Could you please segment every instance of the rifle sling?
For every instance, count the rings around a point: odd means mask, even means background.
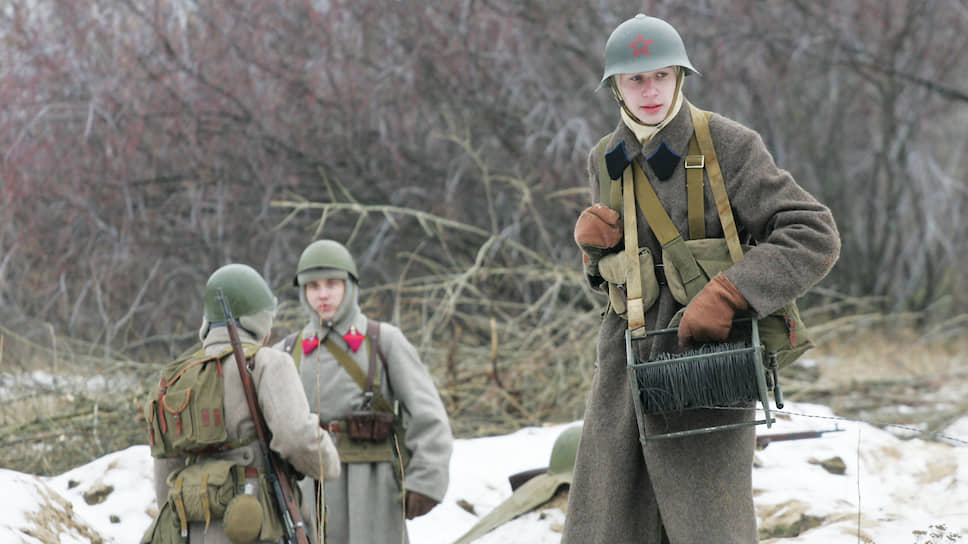
[[[287,542],[295,542],[299,544],[310,544],[299,508],[296,504],[291,486],[284,469],[276,459],[277,454],[269,448],[270,431],[259,406],[257,394],[250,372],[251,368],[247,363],[235,323],[227,320],[227,327],[232,346],[233,354],[237,364],[241,380],[256,431],[263,458],[266,474],[277,502],[277,507],[282,518]],[[220,290],[219,295],[226,317],[231,315]],[[252,366],[254,367],[255,354],[252,354]]]

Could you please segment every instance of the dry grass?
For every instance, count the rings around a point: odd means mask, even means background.
[[[456,312],[452,321],[427,338],[422,337],[421,313],[403,314],[400,326],[419,347],[437,382],[457,436],[470,437],[506,432],[525,426],[580,419],[592,374],[597,313],[558,316],[539,330],[528,329],[513,319],[476,318]],[[0,424],[0,466],[49,476],[134,444],[144,443],[144,431],[140,416],[140,403],[154,385],[159,362],[148,364],[120,361],[93,366],[78,356],[68,340],[61,340],[58,357],[6,332],[7,360],[24,353],[33,354],[35,363],[4,364],[0,392],[4,407]],[[826,403],[840,415],[876,421],[899,423],[936,431],[968,411],[968,338],[956,334],[934,339],[907,326],[891,328],[857,328],[825,336],[818,347],[807,355],[818,363],[814,369],[797,365],[783,371],[787,400]]]
[[[787,399],[816,402],[828,405],[839,415],[875,423],[898,424],[885,426],[903,436],[933,437],[910,430],[915,428],[928,433],[938,433],[968,412],[968,335],[964,335],[964,318],[958,318],[920,330],[911,325],[910,316],[895,317],[871,322],[864,318],[862,326],[836,328],[834,321],[817,328],[822,331],[819,347],[807,354],[817,363],[815,369],[792,368],[786,386]],[[968,436],[950,438],[968,443]]]
[[[371,317],[396,323],[413,343],[434,376],[457,437],[472,437],[512,431],[524,426],[570,421],[581,418],[594,369],[595,345],[603,299],[589,290],[577,263],[562,264],[547,257],[561,252],[552,247],[533,248],[509,238],[423,212],[389,207],[359,205],[355,202],[339,204],[289,203],[294,213],[310,208],[323,214],[317,227],[321,231],[328,217],[340,213],[356,214],[357,231],[377,217],[394,225],[417,221],[427,236],[425,244],[393,256],[408,264],[392,284],[369,287],[361,293],[362,308]],[[819,363],[813,368],[798,364],[783,370],[782,380],[788,400],[826,403],[845,416],[920,425],[935,431],[965,412],[965,316],[935,324],[921,315],[880,315],[870,309],[875,303],[822,294],[831,301],[804,316],[819,347],[807,356]],[[35,340],[0,328],[4,340],[0,395],[5,407],[0,424],[0,465],[27,472],[53,475],[121,448],[146,441],[139,405],[155,384],[162,359],[136,361],[48,331]],[[276,337],[302,324],[300,311],[290,305],[281,307]],[[537,211],[525,214],[540,232],[547,232]],[[521,202],[532,202],[526,183],[521,185]]]
[[[871,381],[950,375],[968,371],[968,336],[935,340],[910,328],[900,328],[853,331],[847,334],[830,338],[809,355],[821,361],[821,383],[832,385],[852,380]]]

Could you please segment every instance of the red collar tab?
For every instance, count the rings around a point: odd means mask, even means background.
[[[356,330],[354,326],[351,326],[349,332],[342,337],[349,347],[354,353],[357,352],[360,346],[364,340],[365,336],[361,334]]]
[[[311,339],[305,339],[301,340],[303,353],[307,356],[309,354],[317,348],[319,344],[319,339],[315,334]]]

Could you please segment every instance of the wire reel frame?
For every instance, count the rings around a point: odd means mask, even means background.
[[[699,354],[689,354],[657,361],[636,362],[632,345],[633,340],[642,340],[658,335],[674,333],[678,331],[677,327],[647,331],[641,337],[633,338],[630,329],[625,330],[628,379],[632,392],[640,441],[643,447],[648,441],[708,433],[765,424],[769,429],[776,420],[770,413],[768,390],[772,390],[776,408],[781,410],[783,406],[782,392],[779,386],[775,354],[766,351],[760,340],[758,322],[755,317],[745,317],[734,320],[734,325],[744,321],[750,321],[751,341],[749,346]],[[748,356],[752,360],[759,402],[765,417],[759,420],[692,429],[682,431],[647,435],[645,429],[645,413],[643,409],[642,390],[639,385],[638,371],[642,369],[653,369],[715,357]],[[772,384],[767,384],[766,370],[772,371]],[[695,406],[688,408],[715,408],[715,406]]]

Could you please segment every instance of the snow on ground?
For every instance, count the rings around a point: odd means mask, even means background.
[[[758,434],[831,429],[838,425],[844,431],[825,434],[820,438],[772,443],[758,453],[754,477],[755,497],[761,528],[791,525],[804,527],[799,537],[768,540],[783,544],[828,544],[845,543],[914,544],[952,542],[968,537],[968,447],[964,442],[940,443],[916,439],[902,440],[889,432],[867,424],[834,420],[827,406],[789,403],[773,428],[758,427]],[[138,542],[154,510],[151,461],[147,446],[135,446],[109,455],[55,477],[42,478],[0,468],[0,543],[86,544],[101,541],[107,544]],[[552,444],[567,424],[523,429],[506,435],[455,441],[450,487],[443,503],[426,516],[408,523],[412,544],[450,544],[511,493],[507,477],[516,472],[547,466]],[[481,544],[558,543],[565,515],[558,507],[527,513],[477,540]],[[947,429],[944,433],[968,441],[968,416]],[[458,501],[474,510],[475,515],[458,505]]]

